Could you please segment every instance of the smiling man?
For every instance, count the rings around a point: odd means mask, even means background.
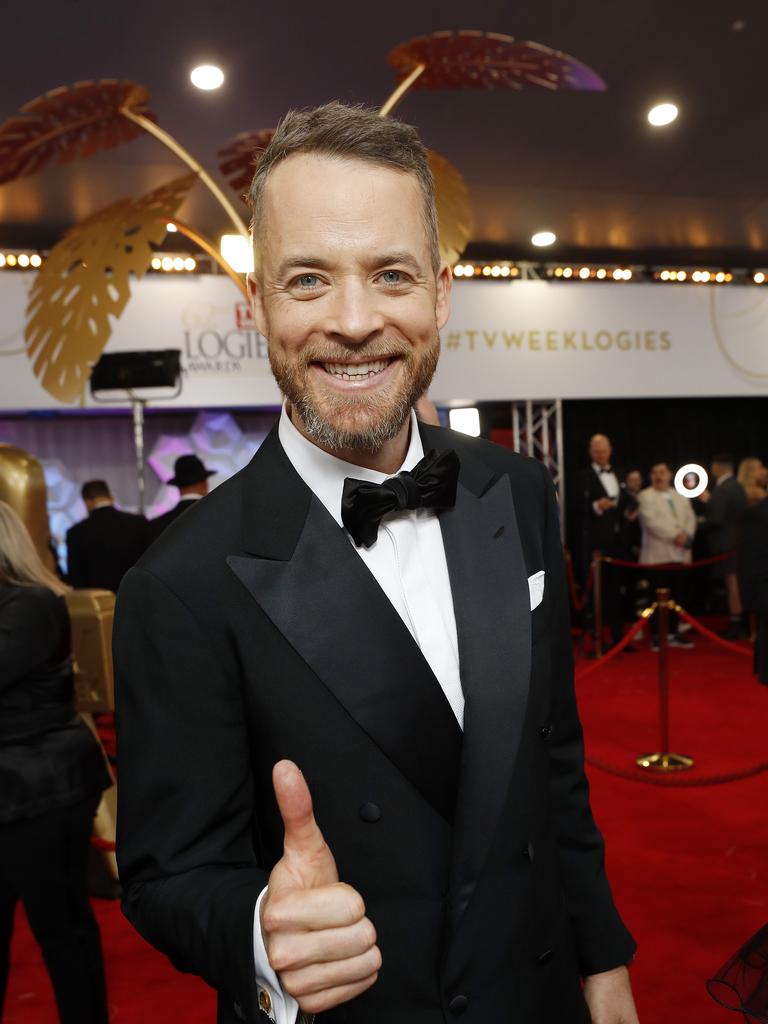
[[[603,842],[591,816],[573,688],[567,601],[553,487],[544,467],[489,444],[417,422],[413,408],[434,374],[449,306],[451,271],[440,261],[433,187],[425,152],[413,129],[365,109],[332,104],[286,116],[259,162],[251,190],[257,268],[250,281],[255,320],[269,341],[270,363],[285,400],[279,422],[249,466],[176,522],[129,575],[119,595],[115,647],[119,717],[120,784],[119,853],[127,916],[181,969],[199,974],[219,991],[219,1022],[316,1020],[352,1024],[443,1024],[461,1016],[468,1022],[637,1024],[626,968],[635,946],[614,908],[603,866]]]

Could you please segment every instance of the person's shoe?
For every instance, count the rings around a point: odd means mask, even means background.
[[[678,626],[678,635],[689,632],[693,627],[687,622],[681,622]]]
[[[687,636],[682,636],[678,634],[676,635],[670,635],[668,639],[668,644],[670,647],[674,647],[686,649],[693,649],[695,646],[694,642]]]
[[[747,634],[746,631],[740,622],[731,622],[726,629],[719,634],[722,639],[733,641],[742,640],[746,639]]]

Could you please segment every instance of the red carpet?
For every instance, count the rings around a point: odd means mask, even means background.
[[[671,651],[672,748],[696,758],[696,769],[674,778],[675,788],[624,779],[590,767],[594,810],[607,840],[609,869],[618,903],[640,946],[632,974],[642,1024],[735,1024],[740,1018],[719,1007],[705,992],[705,981],[747,937],[768,919],[768,773],[726,784],[694,788],[680,783],[744,770],[767,758],[768,692],[750,677],[748,659],[725,652],[698,638],[696,651]],[[124,921],[115,902],[95,901],[106,955],[111,1019],[117,1024],[167,1023],[214,1024],[214,994],[198,979],[177,974],[166,959],[146,945]],[[655,656],[644,649],[642,653],[622,656],[578,685],[589,757],[616,770],[645,777],[633,767],[634,756],[657,749]],[[56,1016],[47,976],[23,918],[19,914],[4,1024],[54,1024]]]

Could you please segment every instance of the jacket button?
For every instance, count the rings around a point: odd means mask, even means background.
[[[552,958],[554,954],[554,949],[549,949],[539,955],[536,959],[538,963],[543,965],[548,963]]]
[[[533,862],[534,858],[534,847],[532,843],[530,843],[521,851],[524,859],[528,860],[529,862]]]
[[[448,1007],[451,1013],[456,1016],[462,1015],[468,1008],[468,998],[464,995],[457,995],[450,1000]]]
[[[542,739],[546,741],[550,738],[552,731],[552,725],[545,725],[540,728],[540,735]]]
[[[368,823],[374,823],[380,820],[382,813],[380,807],[376,804],[372,802],[365,802],[359,809],[359,815],[362,820]]]

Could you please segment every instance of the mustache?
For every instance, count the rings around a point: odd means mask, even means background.
[[[332,345],[324,344],[310,345],[301,352],[301,361],[306,366],[312,363],[322,363],[345,362],[353,358],[357,362],[369,362],[378,360],[410,355],[411,349],[407,342],[380,340],[368,344]]]

